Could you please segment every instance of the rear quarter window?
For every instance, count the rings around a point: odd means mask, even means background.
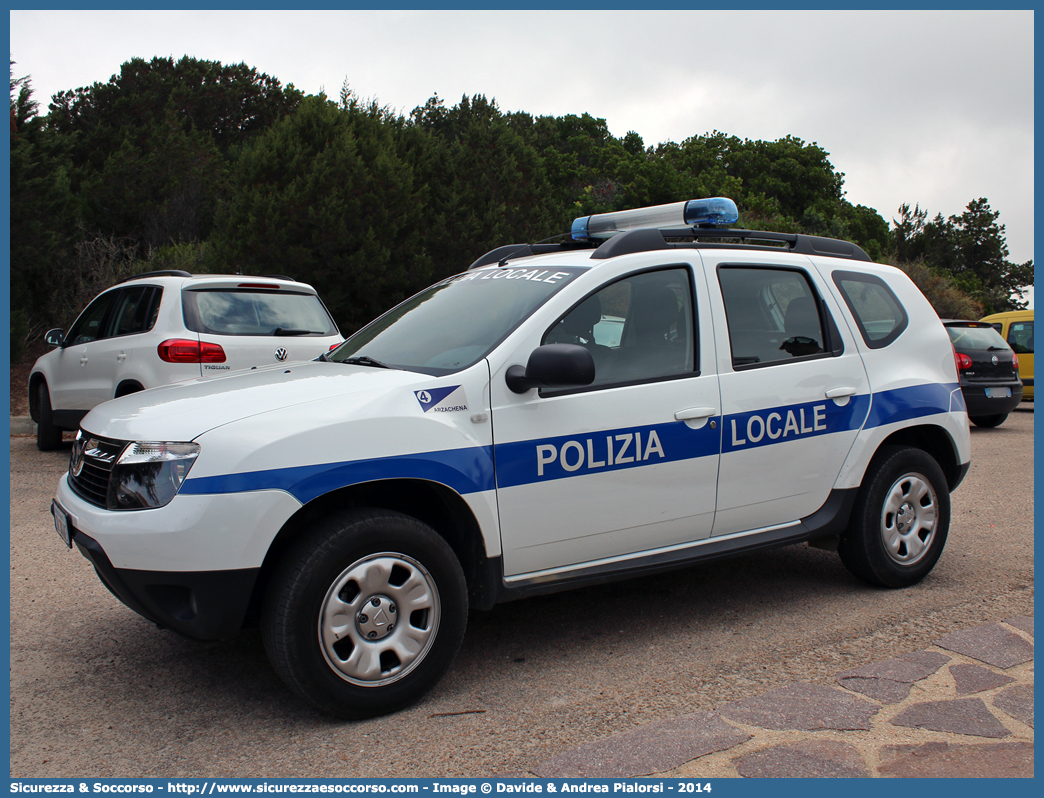
[[[864,342],[871,348],[883,348],[894,342],[908,326],[908,317],[900,301],[882,279],[874,275],[853,272],[835,271],[833,278],[856,322]]]

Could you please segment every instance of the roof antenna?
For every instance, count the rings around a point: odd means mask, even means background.
[[[571,235],[571,233],[561,233],[536,242],[532,244],[527,243],[519,246],[518,249],[514,250],[498,262],[498,268],[505,267],[509,260],[513,258],[521,252],[532,247],[537,245],[551,242]]]

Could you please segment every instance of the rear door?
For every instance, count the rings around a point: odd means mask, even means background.
[[[869,384],[861,359],[839,309],[813,264],[801,257],[750,253],[741,259],[704,252],[715,312],[724,322],[718,344],[723,417],[723,432],[714,535],[790,524],[815,512],[826,502],[845,459],[867,415],[870,404]]]
[[[118,386],[125,375],[137,375],[142,371],[142,358],[156,359],[155,349],[142,342],[142,335],[154,325],[163,289],[156,286],[134,284],[120,289],[105,325],[104,335],[89,345],[90,368],[85,388],[88,406],[92,407],[113,398]],[[135,382],[140,382],[140,378],[135,378]],[[141,387],[151,387],[145,383]]]

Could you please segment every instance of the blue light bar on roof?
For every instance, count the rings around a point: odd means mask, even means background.
[[[661,205],[576,218],[571,226],[572,239],[579,240],[609,238],[619,233],[634,229],[682,226],[728,226],[736,223],[738,219],[738,210],[734,201],[728,198],[716,197]]]

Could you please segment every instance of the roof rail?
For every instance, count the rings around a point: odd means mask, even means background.
[[[603,259],[640,252],[676,248],[719,248],[736,245],[722,243],[720,239],[733,240],[739,239],[745,247],[767,250],[778,250],[782,248],[773,242],[781,242],[785,250],[798,254],[828,256],[870,262],[871,258],[857,245],[847,241],[803,234],[783,233],[738,229],[688,228],[666,229],[647,228],[623,232],[607,240],[591,255],[592,259]],[[762,245],[747,243],[758,241],[767,242]],[[711,243],[705,239],[719,239]]]
[[[676,229],[646,228],[635,229],[619,233],[609,239],[586,241],[569,241],[557,243],[513,244],[495,248],[477,259],[468,267],[470,271],[492,264],[544,254],[594,249],[591,259],[605,259],[627,254],[675,248],[718,248],[735,247],[738,239],[745,248],[769,251],[786,251],[798,254],[826,256],[868,262],[872,261],[868,254],[856,244],[843,240],[804,234],[736,229],[685,227]]]
[[[140,274],[132,275],[117,281],[117,284],[134,280],[163,276],[192,277],[192,274],[183,270],[160,270]]]
[[[477,269],[490,264],[542,254],[553,254],[567,251],[584,250],[592,250],[597,243],[570,241],[555,243],[516,244],[501,246],[490,251],[477,259],[469,266],[468,270]]]

